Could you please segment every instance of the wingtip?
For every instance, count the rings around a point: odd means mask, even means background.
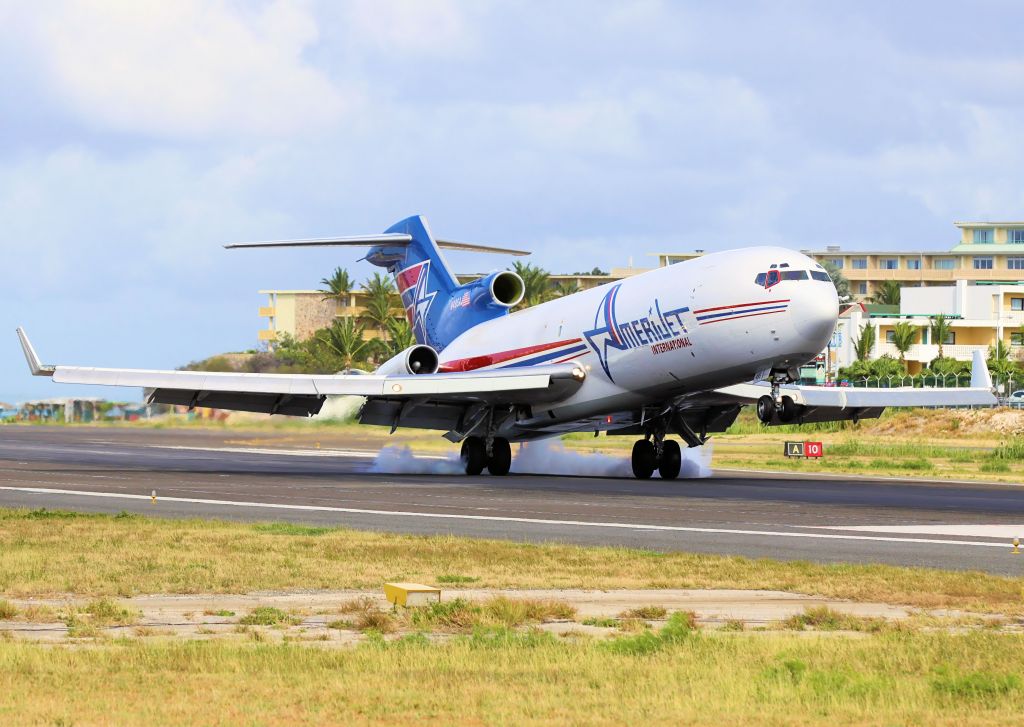
[[[42,364],[24,329],[19,326],[16,331],[30,370],[31,374],[35,376],[52,376],[55,371],[55,367]]]

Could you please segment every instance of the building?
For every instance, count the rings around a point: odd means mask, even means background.
[[[999,340],[1008,347],[1011,359],[1020,360],[1024,355],[1024,283],[1010,284],[971,283],[962,279],[953,285],[928,287],[901,287],[901,301],[897,311],[879,310],[873,306],[856,306],[841,317],[833,343],[835,368],[847,366],[856,358],[853,347],[863,327],[869,325],[875,328],[875,344],[870,354],[871,359],[886,355],[899,359],[900,353],[894,342],[895,327],[903,320],[919,330],[914,343],[904,355],[910,374],[918,373],[939,355],[939,342],[933,339],[931,328],[934,317],[940,314],[946,317],[950,325],[950,333],[943,342],[943,356],[969,362],[976,350],[986,354]]]
[[[1024,222],[954,222],[960,233],[960,243],[947,251],[844,251],[838,246],[828,246],[823,250],[803,250],[818,261],[832,263],[850,281],[852,294],[859,300],[874,295],[883,282],[893,280],[905,286],[948,286],[960,280],[972,282],[1024,282]],[[659,267],[700,256],[703,250],[690,253],[657,253]]]

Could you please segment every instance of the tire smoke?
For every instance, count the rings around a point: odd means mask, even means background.
[[[415,455],[409,446],[401,445],[390,445],[381,449],[371,466],[371,472],[381,474],[421,474],[444,475],[464,474],[464,470],[458,453],[450,453],[446,456],[430,455]]]
[[[621,456],[595,452],[591,453],[576,452],[566,449],[562,441],[556,438],[521,443],[513,454],[512,473],[633,478],[629,454]],[[707,444],[702,447],[689,449],[684,448],[682,452],[683,459],[679,478],[684,479],[711,477],[712,445]]]

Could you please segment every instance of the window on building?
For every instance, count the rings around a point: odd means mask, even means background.
[[[943,341],[943,345],[956,345],[956,331],[951,331],[945,336],[945,340]]]
[[[984,257],[973,257],[973,266],[975,270],[989,270],[993,269],[993,258],[989,255]]]
[[[867,269],[867,258],[853,258],[851,262],[852,263],[851,267],[854,269]]]
[[[954,258],[938,258],[933,261],[934,269],[939,270],[952,270],[956,268],[956,262]]]
[[[1020,346],[1024,345],[1024,332],[1011,332],[1010,337],[1010,341],[1011,345]]]
[[[1024,298],[1017,297],[1013,297],[1010,301],[1012,311],[1024,311]]]
[[[886,343],[892,344],[895,343],[895,331],[891,330],[886,331]]]
[[[1007,268],[1011,270],[1024,270],[1024,257],[1007,257]]]
[[[880,258],[879,268],[886,270],[895,270],[899,269],[899,258]]]
[[[825,262],[830,264],[838,269],[844,269],[844,258],[826,258]]]
[[[993,229],[973,229],[973,242],[976,244],[987,244],[993,242]]]
[[[905,261],[906,267],[909,270],[921,270],[921,258],[910,258]]]
[[[1008,242],[1012,244],[1024,244],[1024,229],[1009,229],[1008,232]]]
[[[860,282],[858,285],[858,294],[863,295],[867,294],[867,282]]]

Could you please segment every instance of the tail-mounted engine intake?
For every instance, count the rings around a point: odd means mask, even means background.
[[[510,271],[500,271],[470,282],[456,288],[444,304],[444,314],[435,320],[432,328],[428,326],[428,333],[436,340],[450,341],[476,325],[508,315],[510,309],[521,302],[525,293],[525,284],[519,275]]]
[[[432,347],[425,345],[413,345],[387,361],[378,368],[376,373],[388,375],[423,374],[432,374],[437,372],[439,365],[439,358],[437,353]]]

